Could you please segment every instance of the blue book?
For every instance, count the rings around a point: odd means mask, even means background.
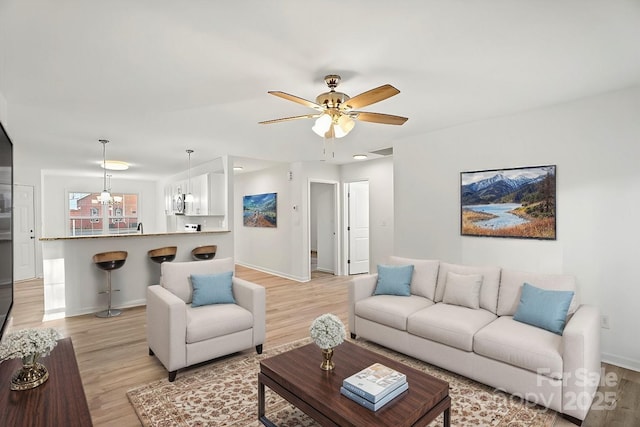
[[[366,399],[358,395],[343,387],[342,386],[340,390],[342,394],[350,399],[372,411],[376,411],[388,403],[408,389],[408,383],[405,383],[375,403],[373,403]]]
[[[406,383],[406,375],[379,363],[375,363],[343,380],[343,387],[348,390],[368,400],[372,403],[375,403],[402,385]]]

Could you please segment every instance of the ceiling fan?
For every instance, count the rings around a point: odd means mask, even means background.
[[[324,79],[330,90],[317,96],[316,103],[281,91],[271,91],[267,93],[314,109],[318,113],[276,119],[259,122],[261,124],[269,124],[301,119],[317,119],[312,129],[318,135],[325,138],[340,138],[348,134],[355,125],[355,120],[382,124],[401,125],[409,118],[393,115],[360,111],[355,110],[379,102],[400,93],[400,91],[388,83],[360,94],[352,98],[345,94],[335,90],[341,80],[340,75],[327,75]]]

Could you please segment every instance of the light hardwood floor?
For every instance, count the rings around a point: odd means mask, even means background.
[[[126,396],[126,391],[137,386],[159,379],[166,379],[168,373],[155,357],[148,356],[146,340],[146,328],[145,307],[125,309],[120,317],[103,319],[88,315],[55,320],[43,323],[43,287],[41,279],[16,283],[16,290],[12,329],[45,326],[57,328],[66,337],[72,338],[94,426],[140,426],[139,421]],[[308,336],[308,327],[314,318],[326,312],[333,312],[347,325],[347,277],[314,272],[309,283],[300,283],[238,266],[235,275],[265,286],[267,294],[267,332],[265,349]],[[619,379],[616,385],[600,389],[615,393],[617,404],[616,410],[591,411],[582,426],[588,427],[601,426],[640,426],[640,373],[608,365],[607,371],[615,373]],[[573,425],[564,420],[558,420],[556,427]],[[184,371],[179,371],[178,376],[184,375]]]

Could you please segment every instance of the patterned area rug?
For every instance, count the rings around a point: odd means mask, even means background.
[[[181,374],[172,384],[164,379],[130,390],[126,393],[144,427],[204,426],[219,426],[258,427],[263,425],[257,420],[257,378],[260,360],[308,343],[308,338],[265,351],[262,355],[246,354],[219,360],[195,371]],[[484,385],[369,342],[356,340],[357,344],[449,382],[452,402],[451,415],[451,426],[534,427],[552,427],[557,416],[555,412],[522,401]],[[318,424],[266,387],[266,405],[268,418],[279,426],[298,427],[314,427]],[[442,425],[441,415],[431,425]]]

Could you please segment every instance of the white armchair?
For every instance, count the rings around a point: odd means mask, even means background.
[[[190,275],[214,274],[234,271],[234,263],[232,258],[204,261],[180,262],[166,262],[161,264],[160,284],[147,287],[147,336],[150,355],[155,355],[169,372],[169,381],[173,382],[179,369],[253,347],[260,355],[265,337],[265,289],[261,286],[232,276],[232,291],[236,304],[215,304],[195,307],[191,306],[193,291]]]

